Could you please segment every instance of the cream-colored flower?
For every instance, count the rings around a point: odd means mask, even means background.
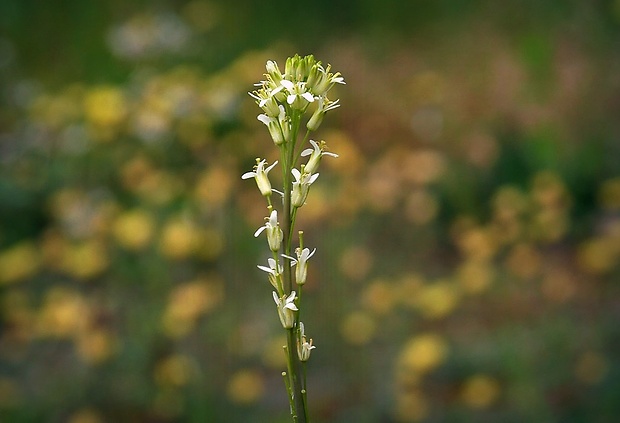
[[[270,182],[268,176],[267,177],[269,171],[274,168],[278,161],[276,161],[271,165],[265,169],[266,159],[261,160],[257,159],[257,163],[255,166],[255,170],[251,172],[247,172],[242,175],[242,179],[255,178],[258,188],[263,196],[268,197],[272,194],[272,190]]]
[[[293,168],[291,171],[295,179],[293,183],[292,193],[291,198],[291,203],[293,207],[301,207],[305,203],[309,190],[310,185],[315,182],[319,175],[318,173],[312,174],[305,171],[304,167],[302,167],[303,173],[298,170],[299,169]]]
[[[283,237],[283,232],[279,226],[276,209],[272,211],[269,217],[270,218],[266,218],[266,223],[255,232],[254,236],[257,237],[264,231],[267,230],[267,238],[269,246],[272,252],[277,252],[280,248]]]
[[[298,356],[300,361],[305,362],[309,360],[311,352],[311,350],[317,348],[313,345],[313,341],[312,339],[308,342],[305,335],[304,330],[304,324],[301,322],[299,322],[299,335],[297,345]]]
[[[312,149],[306,149],[301,152],[301,156],[304,157],[309,155],[310,156],[307,163],[304,168],[304,171],[311,174],[315,173],[318,168],[321,158],[325,155],[330,156],[335,158],[339,157],[337,154],[325,151],[325,141],[318,143],[313,140],[309,140],[313,147]]]
[[[278,297],[278,295],[274,290],[273,295],[274,302],[276,303],[280,320],[284,328],[287,329],[293,328],[295,321],[295,316],[294,312],[298,311],[298,309],[294,302],[297,293],[293,290],[289,296],[283,295],[282,297]]]

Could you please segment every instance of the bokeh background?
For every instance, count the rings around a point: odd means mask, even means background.
[[[348,85],[334,88],[343,106],[327,116],[318,134],[340,158],[323,160],[321,174],[298,218],[308,246],[316,248],[305,293],[304,322],[317,347],[309,363],[309,394],[314,422],[613,422],[620,413],[620,1],[536,0],[292,1],[161,0],[157,1],[3,0],[0,9],[0,421],[90,423],[119,422],[289,422],[281,372],[284,367],[283,336],[265,275],[254,266],[267,258],[265,241],[251,236],[267,214],[254,183],[239,179],[259,157],[277,158],[265,127],[255,117],[260,111],[247,94],[262,77],[266,60],[311,53],[344,75]]]

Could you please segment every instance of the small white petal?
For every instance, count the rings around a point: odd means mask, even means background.
[[[302,97],[306,99],[308,102],[312,102],[314,101],[314,97],[311,93],[307,92],[303,94],[302,93]]]
[[[299,182],[301,175],[301,174],[299,170],[295,168],[294,167],[291,171],[297,182],[298,180]]]
[[[318,180],[319,175],[320,174],[316,173],[312,175],[308,182],[308,185],[312,184],[317,178]]]
[[[333,153],[329,152],[325,152],[325,150],[322,154],[322,155],[326,155],[331,156],[337,158],[339,157],[338,154]]]
[[[278,306],[281,304],[279,297],[278,297],[276,292],[274,291],[272,291],[273,298],[275,302]]]
[[[240,177],[243,179],[248,179],[252,178],[256,176],[256,173],[254,172],[246,172]]]
[[[265,114],[261,114],[257,116],[257,119],[266,125],[269,125],[270,121],[271,123],[271,118]]]
[[[294,83],[288,80],[284,79],[280,82],[281,86],[282,86],[288,90],[290,90],[294,87]]]
[[[298,311],[298,309],[294,303],[288,303],[284,305],[284,308],[287,308],[294,311]]]
[[[283,254],[281,256],[290,260],[291,262],[291,266],[295,265],[297,263],[297,259],[293,257]]]
[[[260,227],[254,234],[254,237],[258,237],[266,228],[266,226],[264,226]]]
[[[304,157],[309,155],[312,154],[313,150],[314,149],[309,148],[307,149],[306,149],[301,152],[301,156]]]
[[[259,268],[259,269],[271,274],[275,274],[275,273],[274,269],[269,268],[265,266],[259,265],[256,266]]]
[[[296,97],[296,95],[292,94],[287,97],[287,103],[290,105],[295,101]]]
[[[265,173],[267,173],[277,165],[278,161],[276,160],[274,163],[265,169]]]

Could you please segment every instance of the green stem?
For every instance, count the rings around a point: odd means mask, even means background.
[[[284,254],[291,257],[291,248],[296,210],[291,207],[291,193],[292,189],[291,172],[294,162],[295,145],[297,140],[301,116],[298,112],[293,112],[292,117],[291,139],[285,141],[283,186],[284,198],[284,215],[283,229],[284,237],[283,241],[284,249]],[[289,369],[289,379],[293,394],[293,420],[300,423],[307,423],[307,416],[306,403],[304,399],[300,362],[297,353],[297,321],[293,328],[287,330],[287,365]],[[290,293],[293,289],[293,275],[290,266],[284,266],[284,274],[286,290]]]

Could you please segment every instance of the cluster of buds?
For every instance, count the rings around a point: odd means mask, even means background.
[[[265,218],[265,224],[254,233],[255,238],[265,232],[272,256],[268,260],[268,266],[258,265],[259,269],[267,273],[268,279],[274,289],[273,298],[282,327],[293,331],[296,344],[287,345],[290,352],[296,349],[298,361],[307,362],[314,347],[313,341],[306,338],[303,324],[299,319],[301,290],[307,279],[309,261],[317,251],[303,247],[303,232],[299,230],[299,246],[294,250],[295,258],[291,253],[291,241],[297,210],[306,203],[310,187],[319,177],[318,169],[323,156],[338,157],[335,153],[328,152],[325,141],[309,140],[310,147],[296,146],[299,129],[304,127],[303,116],[307,113],[310,117],[305,120],[305,141],[309,138],[309,133],[318,129],[326,113],[339,107],[339,100],[330,100],[327,93],[337,84],[344,84],[344,78],[337,72],[332,74],[330,65],[325,67],[311,55],[303,57],[297,55],[287,59],[283,73],[275,61],[267,61],[265,79],[256,84],[257,89],[249,93],[262,111],[258,116],[258,120],[267,126],[270,136],[280,152],[280,160],[268,165],[267,159],[257,158],[253,171],[242,174],[242,179],[254,179],[262,196],[266,197],[269,216]],[[279,162],[283,167],[283,192],[272,188],[269,173]],[[274,207],[277,203],[270,199],[274,191],[283,197],[284,210],[279,214],[284,220],[282,228],[278,220],[278,213]],[[301,158],[307,158],[306,163],[295,166]],[[294,272],[287,269],[296,267]],[[293,290],[293,274],[295,287]]]
[[[266,125],[275,144],[278,145],[291,140],[292,126],[291,112],[304,113],[311,104],[315,104],[315,108],[312,115],[306,124],[306,128],[311,131],[316,131],[321,124],[324,116],[327,112],[340,106],[338,100],[332,101],[326,96],[335,84],[345,84],[344,79],[338,72],[330,73],[331,65],[325,67],[311,55],[303,57],[297,55],[287,59],[284,73],[282,73],[275,61],[267,61],[265,79],[256,85],[260,88],[250,93],[264,113],[257,118]]]

